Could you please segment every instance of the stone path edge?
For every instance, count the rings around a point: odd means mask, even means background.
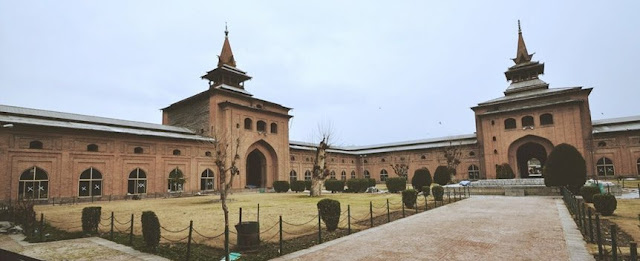
[[[587,249],[586,244],[581,233],[578,229],[574,221],[564,203],[561,199],[556,199],[556,205],[562,226],[564,234],[567,249],[569,253],[570,260],[574,260],[578,261],[585,260],[595,260],[593,256],[589,254]]]

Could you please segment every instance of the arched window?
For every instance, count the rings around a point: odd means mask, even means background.
[[[364,178],[370,178],[370,174],[368,170],[365,170],[364,173]]]
[[[509,118],[504,121],[504,128],[507,129],[515,129],[516,127],[516,120],[512,118]]]
[[[350,177],[351,179],[355,179],[356,178],[356,174],[355,170],[352,170]]]
[[[381,162],[385,162],[387,161],[383,158],[382,157]]]
[[[271,123],[270,126],[270,132],[274,134],[276,134],[278,131],[277,124],[275,123]]]
[[[78,193],[79,197],[101,196],[102,186],[102,176],[100,172],[92,167],[82,172],[79,178],[79,188]]]
[[[521,120],[522,126],[525,127],[534,126],[534,118],[531,116],[523,116]]]
[[[43,149],[43,143],[40,141],[36,140],[29,142],[29,149]]]
[[[291,156],[290,159],[291,161],[295,161],[295,156]]]
[[[422,160],[426,159],[426,155],[421,155],[421,159],[424,159]]]
[[[469,154],[469,156],[473,157],[474,155],[475,157],[475,152],[474,151],[470,151]]]
[[[146,185],[147,183],[146,174],[142,169],[138,168],[136,168],[130,173],[128,181],[128,194],[134,195],[137,194],[142,194],[146,193]]]
[[[335,171],[332,170],[330,173],[330,179],[334,179],[335,180],[336,179],[336,175]]]
[[[257,122],[257,131],[264,132],[266,131],[266,122],[260,120],[258,121]]]
[[[543,125],[550,125],[554,123],[553,119],[553,115],[548,113],[546,113],[541,115],[540,116],[540,124]]]
[[[468,168],[468,173],[470,181],[471,180],[475,180],[480,179],[480,174],[478,166],[474,165],[470,165]]]
[[[251,130],[252,130],[252,120],[249,118],[245,118],[244,121],[244,129]]]
[[[380,181],[386,181],[388,177],[388,172],[384,169],[382,169],[380,173]]]
[[[176,156],[177,156],[181,155],[181,151],[177,149],[173,150],[172,154]]]
[[[341,173],[341,180],[345,181],[347,178],[346,172],[344,169]]]
[[[48,199],[48,176],[46,172],[42,169],[35,166],[24,171],[21,175],[19,181],[19,190],[18,188],[19,196],[18,194],[19,199]]]
[[[87,151],[92,152],[98,152],[99,150],[99,149],[98,145],[94,144],[90,144],[88,145],[87,146]]]
[[[304,179],[306,181],[310,181],[312,178],[311,172],[310,170],[306,170],[305,172]]]
[[[144,151],[142,147],[135,147],[134,149],[134,153],[137,154],[142,154]]]
[[[297,172],[295,170],[291,170],[290,173],[290,183],[294,183],[292,182],[297,181]]]
[[[366,160],[364,160],[364,163],[368,163],[368,161]]]
[[[169,174],[168,183],[168,191],[171,192],[176,192],[183,191],[183,184],[185,183],[185,179],[183,174],[181,170],[177,167],[176,168],[172,170]]]
[[[211,157],[212,155],[213,154],[209,151],[206,151],[205,154],[206,157]]]
[[[599,141],[597,146],[600,147],[606,147],[607,145],[608,144],[604,141]]]
[[[214,172],[211,169],[207,168],[202,172],[201,177],[201,190],[203,191],[214,190],[214,186],[215,182]]]
[[[596,164],[598,175],[601,176],[613,176],[615,173],[614,164],[609,158],[603,157],[597,161],[597,166]]]

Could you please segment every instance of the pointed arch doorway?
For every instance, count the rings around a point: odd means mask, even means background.
[[[532,135],[527,135],[511,143],[508,152],[509,162],[512,167],[517,173],[517,178],[538,178],[542,177],[542,170],[547,159],[548,155],[554,146],[549,140],[543,137]]]
[[[264,154],[257,149],[256,149],[248,154],[246,165],[247,166],[246,179],[246,186],[249,188],[259,188],[266,187],[266,174],[267,164],[266,159]]]

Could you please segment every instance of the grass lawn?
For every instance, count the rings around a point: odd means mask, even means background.
[[[617,199],[617,208],[612,216],[607,217],[603,216],[601,218],[610,220],[615,223],[623,230],[633,237],[636,242],[640,241],[640,221],[638,215],[640,215],[640,200],[636,199]]]
[[[323,198],[330,198],[340,201],[343,213],[341,220],[340,227],[346,227],[346,215],[347,205],[351,205],[352,229],[365,229],[368,222],[357,223],[357,220],[369,220],[369,202],[373,202],[374,210],[374,216],[386,216],[386,200],[389,199],[391,212],[401,210],[401,194],[354,194],[350,193],[326,194],[319,198],[311,198],[307,194],[291,193],[236,193],[230,196],[229,202],[231,231],[235,232],[234,224],[238,223],[238,216],[239,208],[243,209],[243,221],[255,221],[257,217],[257,205],[260,204],[260,217],[261,239],[273,242],[278,241],[278,219],[281,214],[285,223],[283,227],[285,240],[291,238],[306,234],[317,233],[317,210],[316,203]],[[162,230],[163,241],[184,239],[188,234],[188,230],[182,230],[189,226],[189,221],[193,220],[195,230],[207,237],[218,235],[224,232],[224,218],[221,207],[221,203],[217,202],[218,196],[211,195],[207,196],[159,199],[152,199],[86,203],[58,206],[44,205],[36,206],[37,214],[44,213],[45,219],[54,226],[69,231],[81,231],[81,213],[83,208],[89,206],[102,206],[102,219],[108,218],[113,210],[117,222],[126,223],[134,213],[134,234],[141,235],[141,230],[140,218],[142,211],[152,210],[156,213],[162,226],[169,230],[182,232],[173,233]],[[196,242],[218,247],[222,246],[224,238],[208,239],[194,233],[194,238]],[[101,231],[109,231],[109,220],[102,220]],[[129,224],[123,225],[116,223],[116,230],[127,232]],[[231,233],[231,243],[236,243],[235,234]]]

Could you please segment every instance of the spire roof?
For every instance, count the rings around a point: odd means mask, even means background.
[[[533,54],[529,54],[527,50],[526,45],[523,38],[520,24],[520,20],[518,20],[518,44],[516,58],[511,59],[517,64],[521,64],[526,63],[531,61]]]
[[[232,67],[236,67],[236,62],[234,58],[233,53],[231,49],[228,37],[229,32],[225,23],[225,38],[221,52],[221,53],[218,57],[219,61],[218,62],[218,67],[222,67],[223,65],[227,65]]]

